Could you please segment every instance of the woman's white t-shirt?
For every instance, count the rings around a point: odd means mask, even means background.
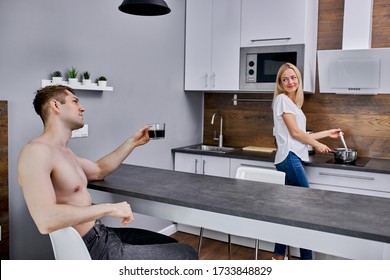
[[[281,163],[287,156],[290,151],[295,153],[301,160],[305,161],[309,161],[308,150],[307,145],[295,139],[291,136],[285,123],[282,117],[283,113],[288,113],[294,115],[296,119],[298,127],[303,131],[306,131],[306,118],[302,110],[296,106],[296,105],[287,95],[283,94],[276,95],[273,105],[274,132],[277,144],[277,150],[275,158],[275,164]]]

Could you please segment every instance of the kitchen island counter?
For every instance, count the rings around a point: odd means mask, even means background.
[[[100,191],[128,196],[134,211],[195,226],[201,226],[238,235],[275,242],[283,242],[295,246],[303,246],[326,253],[352,258],[363,258],[367,259],[390,258],[390,199],[314,189],[309,189],[211,176],[201,176],[194,174],[130,165],[122,165],[104,180],[89,183],[89,188]],[[349,254],[344,247],[347,245],[360,251]],[[371,254],[368,249],[375,247],[375,252]]]

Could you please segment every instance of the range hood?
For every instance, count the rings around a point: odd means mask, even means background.
[[[388,78],[390,74],[390,48],[371,48],[372,18],[373,0],[345,0],[344,9],[343,41],[341,50],[323,50],[317,52],[318,60],[319,88],[321,92],[344,94],[354,94],[361,95],[383,93],[390,93],[390,79]]]

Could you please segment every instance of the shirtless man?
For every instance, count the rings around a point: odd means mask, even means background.
[[[126,202],[92,205],[91,197],[87,189],[88,181],[93,180],[101,180],[117,168],[123,161],[136,147],[145,144],[149,141],[148,126],[143,127],[112,152],[95,162],[76,156],[67,146],[73,130],[78,129],[84,126],[83,114],[85,110],[71,88],[64,86],[49,86],[38,91],[33,103],[35,110],[42,120],[44,125],[44,133],[28,143],[21,151],[18,162],[18,178],[30,213],[41,234],[46,234],[62,228],[71,226],[75,228],[83,238],[90,252],[92,259],[196,259],[196,252],[189,245],[177,243],[175,239],[156,233],[144,230],[125,228],[108,228],[100,222],[99,218],[108,216],[120,218],[122,226],[134,220],[130,205]]]

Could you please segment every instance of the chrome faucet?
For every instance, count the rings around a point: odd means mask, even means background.
[[[218,147],[221,148],[223,147],[223,136],[222,132],[223,126],[223,119],[222,115],[218,113],[214,113],[212,116],[211,121],[212,126],[214,124],[214,120],[216,115],[220,115],[220,126],[219,135],[217,138],[216,134],[216,130],[214,130],[214,135],[213,140],[218,141]]]

